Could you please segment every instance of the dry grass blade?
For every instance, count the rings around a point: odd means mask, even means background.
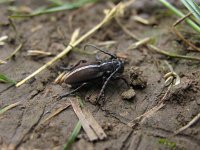
[[[114,18],[117,13],[123,8],[122,5],[123,4],[119,4],[117,5],[110,10],[109,13],[107,13],[104,19],[98,24],[93,28],[90,30],[76,41],[71,45],[75,46],[77,45],[92,34],[100,28],[105,24],[109,22],[112,18]]]
[[[152,23],[150,21],[139,16],[133,16],[133,20],[145,25],[150,25]]]
[[[131,49],[135,49],[150,42],[152,39],[151,37],[147,37],[147,38],[142,39],[136,42],[131,45],[130,45],[128,49],[131,50]]]
[[[90,30],[78,39],[77,40],[77,36],[79,32],[78,28],[73,34],[70,42],[69,45],[72,45],[74,47],[76,46],[91,35],[105,24],[109,22],[117,13],[119,11],[122,9],[121,5],[123,4],[119,4],[116,6],[110,11],[109,12],[102,21]],[[21,85],[45,69],[54,63],[58,60],[66,55],[72,48],[73,47],[69,46],[65,49],[54,58],[50,61],[45,64],[45,65],[40,68],[24,79],[18,83],[17,82],[16,87],[20,86]]]
[[[131,32],[120,22],[119,18],[115,17],[115,19],[117,23],[124,32],[132,38],[136,40],[137,41],[141,40],[140,39],[140,38]]]
[[[100,125],[98,123],[89,111],[89,110],[84,107],[83,106],[83,105],[80,99],[79,98],[74,98],[76,99],[71,100],[71,103],[74,110],[79,119],[79,120],[81,123],[83,128],[87,134],[91,142],[92,141],[99,139],[102,140],[106,138],[107,136]],[[80,103],[79,101],[80,100]]]
[[[0,117],[2,115],[9,110],[17,106],[22,102],[21,101],[11,104],[0,110]]]
[[[0,61],[0,66],[2,64],[6,64],[8,62],[1,60]]]
[[[50,114],[42,123],[43,124],[44,124],[51,119],[60,113],[71,105],[69,102],[68,104],[67,104],[64,106],[59,108]]]
[[[200,48],[196,46],[192,43],[186,39],[184,37],[178,30],[177,28],[176,30],[176,26],[186,19],[188,17],[192,14],[190,13],[186,15],[175,22],[172,27],[175,34],[184,42],[186,42],[184,43],[188,45],[192,48],[194,48],[192,49],[200,52]]]
[[[165,55],[169,57],[183,59],[189,60],[200,61],[200,58],[196,57],[181,55],[180,55],[173,53],[168,52],[165,50],[160,49],[155,46],[151,44],[146,45],[148,46],[148,48],[152,50],[157,52],[158,53]]]
[[[47,52],[39,50],[28,50],[28,54],[26,55],[31,56],[39,56],[40,57],[45,56],[49,56],[53,55],[49,52]]]
[[[113,45],[117,43],[116,41],[105,41],[97,43],[98,46],[104,46]]]
[[[91,128],[90,124],[83,113],[77,99],[75,98],[72,100],[70,100],[72,106],[74,111],[79,119],[79,122],[80,120],[82,126],[84,130],[88,136],[90,141],[94,141],[98,139],[98,137],[95,133],[93,129]]]
[[[159,110],[165,106],[166,105],[162,103],[159,105],[157,105],[153,107],[153,108],[141,115],[135,118],[135,119],[128,123],[128,126],[133,127],[140,122],[145,121],[143,120],[149,117]]]
[[[6,35],[1,37],[0,38],[0,42],[2,42],[8,39],[8,36]]]
[[[4,41],[8,39],[8,36],[4,36],[0,37],[0,46],[4,45],[6,43]]]
[[[90,110],[88,110],[85,108],[83,108],[83,112],[85,116],[89,122],[92,126],[93,129],[98,136],[100,140],[102,140],[106,138],[107,136],[102,128],[95,119],[89,111]]]
[[[35,32],[43,28],[43,26],[44,25],[40,24],[36,26],[33,27],[33,29],[32,27],[30,31],[34,33]]]
[[[7,60],[11,58],[19,51],[20,51],[23,45],[22,43],[20,44],[19,45],[15,50],[13,53],[10,53],[12,54],[5,59]]]
[[[190,127],[192,125],[200,119],[200,113],[198,113],[190,122],[178,130],[174,132],[175,135],[178,134],[183,131]]]
[[[65,49],[50,61],[48,62],[37,70],[27,77],[21,81],[16,84],[16,88],[17,87],[21,85],[26,82],[26,81],[30,79],[45,69],[51,65],[64,56],[73,48],[71,46],[67,46],[67,48]],[[72,35],[72,37],[70,43],[71,44],[75,41],[79,33],[79,29],[76,29]]]

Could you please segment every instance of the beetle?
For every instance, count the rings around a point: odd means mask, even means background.
[[[84,60],[81,60],[76,64],[70,68],[65,69],[69,71],[69,72],[64,75],[61,80],[61,82],[65,82],[67,84],[73,86],[71,87],[76,87],[76,88],[68,93],[64,94],[59,96],[58,99],[61,99],[70,95],[74,93],[86,85],[97,79],[103,79],[104,81],[103,85],[97,98],[98,101],[104,93],[106,87],[111,79],[117,79],[115,78],[123,79],[127,85],[129,85],[127,81],[123,78],[118,76],[121,75],[124,71],[124,62],[118,58],[118,57],[99,48],[91,44],[87,44],[83,47],[85,51],[86,47],[92,47],[109,56],[110,56],[110,58],[104,61],[100,60],[92,62],[88,62]]]

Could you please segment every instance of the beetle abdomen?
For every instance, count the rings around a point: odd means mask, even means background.
[[[71,85],[74,84],[83,83],[88,81],[102,76],[103,74],[103,72],[101,72],[98,65],[87,65],[89,66],[84,66],[76,69],[70,72],[64,76],[64,82]]]

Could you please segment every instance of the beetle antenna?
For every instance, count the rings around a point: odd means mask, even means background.
[[[118,58],[114,55],[103,50],[91,44],[87,44],[84,46],[84,50],[87,48],[85,47],[89,47],[89,46],[94,48],[100,51],[100,52],[104,52],[103,53],[108,55],[112,57],[113,58],[117,59]]]

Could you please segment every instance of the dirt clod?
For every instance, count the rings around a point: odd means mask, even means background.
[[[86,100],[93,104],[96,104],[97,102],[98,91],[91,90],[90,92],[89,90],[85,97]]]
[[[147,80],[145,76],[144,77],[142,70],[141,72],[140,68],[136,67],[131,67],[129,70],[130,84],[133,88],[135,88],[144,89],[147,85]]]
[[[136,94],[134,90],[135,89],[130,88],[130,89],[122,93],[121,96],[123,100],[130,100],[134,98]]]

